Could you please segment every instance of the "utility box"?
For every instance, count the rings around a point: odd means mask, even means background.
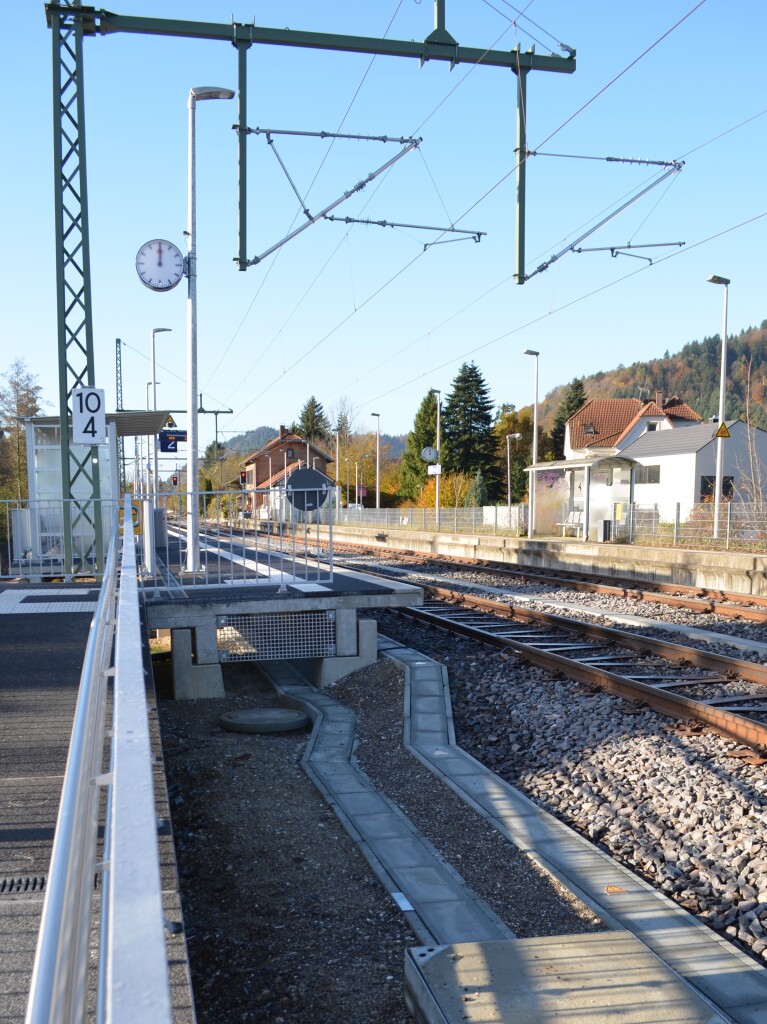
[[[599,521],[599,542],[609,542],[613,540],[614,532],[614,521],[610,519],[604,519]]]

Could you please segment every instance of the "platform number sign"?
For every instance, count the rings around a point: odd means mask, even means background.
[[[105,394],[104,390],[93,388],[84,388],[72,391],[72,443],[90,445],[106,443]]]

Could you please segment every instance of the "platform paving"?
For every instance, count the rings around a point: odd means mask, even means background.
[[[42,911],[43,900],[85,649],[99,593],[94,584],[8,584],[0,586],[0,837],[0,1024],[20,1024],[24,1021]],[[183,935],[168,937],[172,1004],[177,1024],[195,1021]],[[169,832],[159,839],[161,873],[166,918],[174,923],[182,920],[172,839]],[[158,816],[168,818],[163,767],[159,761],[154,767]],[[161,754],[156,716],[150,716],[155,755]]]

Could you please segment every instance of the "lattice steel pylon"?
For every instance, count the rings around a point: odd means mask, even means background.
[[[103,538],[97,446],[70,447],[69,402],[75,388],[95,386],[94,370],[85,151],[82,41],[84,33],[94,30],[93,8],[83,8],[79,0],[46,7],[52,38],[54,98],[54,160],[57,305],[62,491],[64,509],[63,534],[65,575],[84,570],[99,571],[103,566]],[[86,541],[80,550],[84,564],[74,565],[72,537],[75,532]]]

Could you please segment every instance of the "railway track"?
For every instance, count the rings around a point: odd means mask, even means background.
[[[767,624],[767,597],[754,596],[718,589],[709,589],[605,575],[583,571],[571,571],[527,566],[511,567],[488,561],[413,552],[367,545],[354,545],[334,541],[334,551],[346,554],[356,553],[363,556],[381,559],[391,558],[410,564],[417,563],[427,567],[453,567],[458,570],[489,571],[495,576],[517,583],[562,586],[585,593],[615,596],[637,603],[659,604],[688,610],[693,612]]]
[[[699,722],[728,738],[767,754],[767,667],[742,660],[609,627],[579,621],[526,608],[520,608],[441,588],[426,588],[433,599],[423,607],[403,610],[404,615],[495,647],[511,649],[535,665],[616,694],[630,701],[642,701],[657,711],[685,721]]]

